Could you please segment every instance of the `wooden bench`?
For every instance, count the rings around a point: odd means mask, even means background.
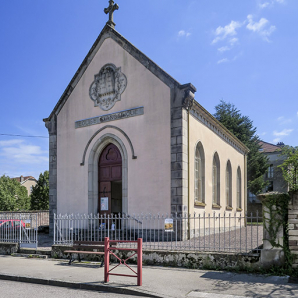
[[[78,254],[78,261],[81,262],[80,254],[87,254],[100,255],[104,255],[104,242],[102,241],[74,241],[73,245],[72,250],[67,250],[63,252],[69,254],[69,265],[71,265],[72,261],[72,254]],[[101,264],[101,268],[102,267],[104,263],[104,259],[103,259]],[[117,244],[113,244],[114,247]]]

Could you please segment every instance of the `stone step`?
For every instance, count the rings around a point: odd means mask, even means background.
[[[18,252],[19,253],[29,255],[41,255],[50,256],[51,254],[51,248],[42,249],[24,248],[20,248]]]
[[[17,253],[13,253],[12,256],[17,257],[33,258],[46,259],[50,256],[47,255],[33,254]]]

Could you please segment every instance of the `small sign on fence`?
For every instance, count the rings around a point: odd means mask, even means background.
[[[173,232],[173,219],[169,218],[165,219],[165,232]]]
[[[25,220],[25,227],[26,229],[30,229],[31,227],[31,220]]]

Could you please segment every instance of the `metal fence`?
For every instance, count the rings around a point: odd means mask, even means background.
[[[0,215],[0,242],[6,242],[19,243],[20,247],[37,248],[38,243],[37,238],[37,227],[38,229],[37,223],[38,221],[37,214],[33,213],[11,213],[13,212],[5,213],[1,212]]]
[[[14,217],[18,218],[19,215],[30,217],[32,214],[32,220],[34,220],[32,224],[36,227],[39,228],[45,226],[49,226],[49,211],[47,210],[37,210],[35,211],[0,211],[0,219],[3,218],[7,217],[10,218],[14,218]]]
[[[138,238],[143,238],[143,248],[155,250],[192,251],[247,253],[257,252],[262,249],[263,239],[263,231],[262,218],[258,213],[244,216],[239,213],[232,214],[228,213],[222,214],[213,212],[212,214],[201,213],[203,214],[181,215],[176,214],[166,215],[133,215],[121,214],[106,216],[107,215],[80,214],[54,215],[54,244],[65,245],[72,245],[74,240],[83,241],[104,241],[105,236],[115,240],[135,240]]]

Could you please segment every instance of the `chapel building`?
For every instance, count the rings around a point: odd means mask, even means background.
[[[94,214],[129,214],[214,213],[240,213],[244,215],[246,208],[246,163],[248,148],[232,134],[195,100],[196,88],[191,84],[180,84],[115,30],[113,21],[110,15],[110,20],[105,26],[49,116],[44,120],[49,132],[50,214],[50,225],[53,226],[53,214],[77,213]]]

